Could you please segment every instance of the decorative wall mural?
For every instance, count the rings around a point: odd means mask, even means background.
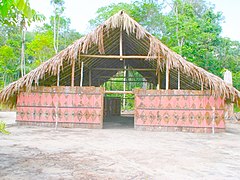
[[[104,91],[102,88],[92,87],[38,87],[29,92],[20,92],[20,93],[17,99],[17,121],[24,122],[43,122],[52,123],[56,122],[56,118],[59,123],[77,123],[94,124],[98,124],[102,125],[103,119],[103,101]]]
[[[213,115],[215,118],[215,128],[225,128],[224,113],[224,99],[220,97],[216,97],[210,96],[209,92],[204,91],[176,90],[167,90],[169,91],[161,90],[135,90],[135,126],[155,126],[188,127],[195,127],[208,128],[212,127]],[[212,110],[215,108],[215,111]]]

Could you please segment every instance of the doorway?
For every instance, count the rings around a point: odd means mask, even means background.
[[[145,69],[138,69],[136,70],[131,67],[124,66],[123,71],[118,71],[115,75],[111,76],[105,76],[99,77],[101,82],[105,82],[100,85],[105,88],[104,103],[104,111],[103,128],[108,128],[106,129],[113,128],[134,128],[134,117],[135,101],[135,97],[133,91],[135,89],[153,89],[155,86],[153,82],[149,80],[150,76],[145,76],[144,72],[147,71],[148,73],[152,72]],[[154,76],[151,77],[154,78]]]
[[[121,97],[114,95],[116,96],[109,96],[109,94],[105,94],[104,101],[104,113],[103,128],[106,129],[127,129],[134,128],[134,115],[133,110],[129,111],[124,110],[122,104],[123,99]]]

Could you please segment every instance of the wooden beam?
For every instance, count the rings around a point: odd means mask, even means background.
[[[124,98],[123,100],[123,110],[125,110],[126,100],[125,98],[126,98],[126,94],[125,93],[126,92],[126,73],[127,71],[126,70],[127,68],[126,68],[126,65],[124,66],[124,81],[123,81],[123,91],[124,91],[123,98]],[[125,64],[125,63],[124,63]]]
[[[83,83],[83,73],[84,75],[83,71],[83,67],[84,69],[83,65],[84,65],[82,61],[81,63],[81,72],[80,83],[80,87],[82,87]]]
[[[169,71],[168,62],[166,59],[166,90],[170,89],[169,88]]]
[[[75,68],[75,59],[73,59],[72,64],[72,73],[71,82],[71,86],[74,87],[74,82]]]
[[[106,71],[125,71],[123,70],[130,71],[156,71],[156,69],[130,69],[116,68],[94,68],[91,70],[98,70],[103,71],[101,70]]]
[[[140,80],[142,81],[138,80],[140,81],[135,80],[137,81],[132,80],[128,81],[130,80],[107,80],[110,82],[149,82],[146,80]]]
[[[81,54],[80,57],[82,58],[86,57],[84,58],[96,58],[111,59],[122,59],[120,58],[127,59],[135,59],[133,60],[140,59],[156,59],[159,57],[155,56],[149,56],[133,55],[121,55],[123,56],[119,55],[91,55]]]
[[[133,91],[105,91],[105,94],[133,94]]]
[[[58,67],[57,80],[57,86],[61,85],[60,84],[60,66]]]
[[[158,90],[161,89],[161,83],[160,70],[158,72],[158,83],[157,88]]]

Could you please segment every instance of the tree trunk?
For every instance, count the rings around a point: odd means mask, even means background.
[[[26,73],[25,60],[25,32],[26,34],[25,29],[23,26],[22,31],[22,41],[21,56],[21,74],[22,78]]]
[[[57,53],[56,40],[56,14],[54,17],[54,48],[56,55]]]
[[[57,51],[56,54],[58,52],[59,44],[59,34],[60,20],[60,16],[58,16],[58,19],[56,33],[56,47]]]

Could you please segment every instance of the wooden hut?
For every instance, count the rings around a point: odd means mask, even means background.
[[[123,11],[120,11],[90,33],[76,41],[71,45],[57,54],[23,77],[4,88],[0,93],[0,100],[4,103],[16,106],[17,110],[17,121],[19,124],[54,125],[73,127],[103,128],[104,94],[109,93],[133,93],[135,96],[135,106],[134,123],[136,129],[153,130],[165,130],[201,132],[206,132],[211,130],[213,124],[217,131],[223,131],[225,128],[224,113],[224,104],[226,99],[239,104],[240,92],[233,87],[229,86],[220,78],[193,64],[171,50],[158,39],[149,33],[140,25]],[[137,89],[130,91],[120,91],[112,92],[106,91],[101,85],[109,79],[100,79],[101,76],[114,76],[118,71],[127,70],[126,67],[130,67],[134,70],[139,72],[147,81],[152,83],[156,88],[151,90]]]

